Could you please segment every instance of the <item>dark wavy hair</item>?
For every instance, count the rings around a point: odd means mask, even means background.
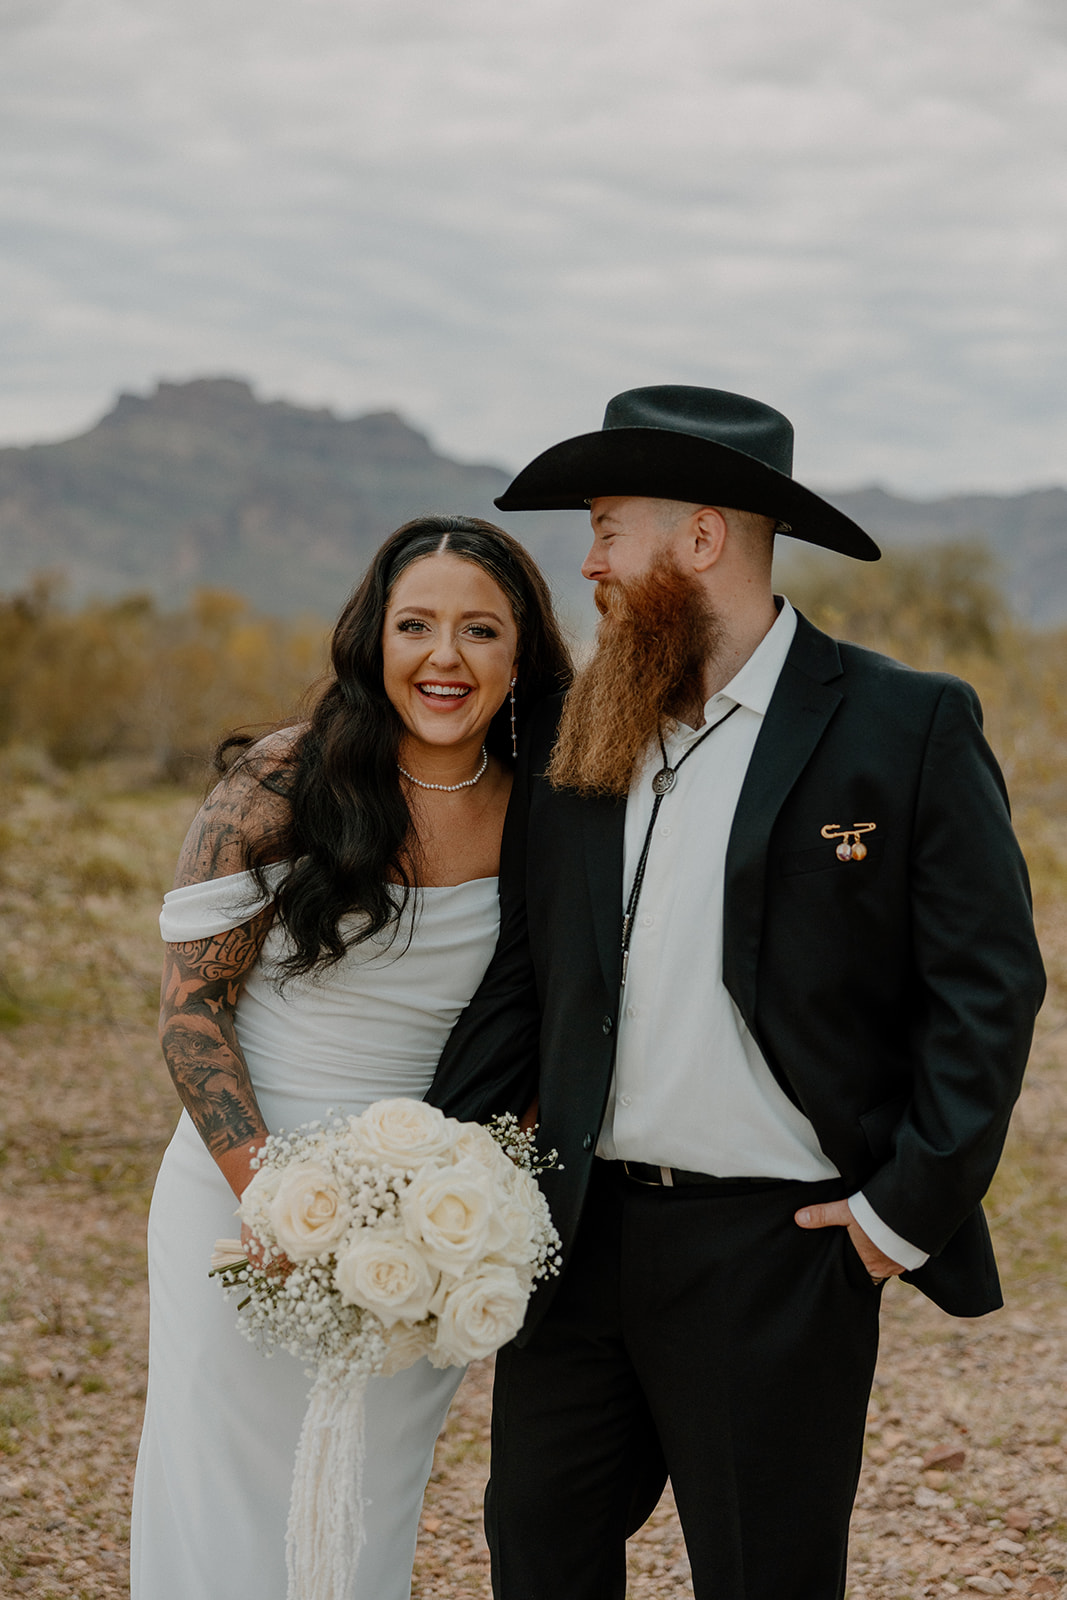
[[[215,767],[224,772],[244,763],[267,788],[288,800],[286,820],[245,848],[245,863],[288,931],[292,949],[281,969],[288,978],[335,964],[352,947],[398,925],[416,878],[413,821],[401,788],[397,764],[403,722],[385,692],[382,651],[383,615],[400,574],[422,557],[447,552],[479,567],[496,582],[509,601],[518,630],[518,671],[515,693],[518,726],[537,702],[568,687],[572,675],[571,658],[553,613],[551,595],[535,562],[517,541],[492,523],[463,516],[427,515],[403,525],[385,541],[337,621],[331,644],[332,674],[304,729],[282,761],[256,757],[251,736],[233,735],[218,747]],[[511,758],[510,706],[506,699],[489,724],[485,742],[491,754]],[[263,873],[269,863],[284,859],[292,866],[272,892]],[[342,930],[342,920],[353,912],[361,915],[357,927]]]

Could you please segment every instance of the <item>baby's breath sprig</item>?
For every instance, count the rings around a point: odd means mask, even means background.
[[[550,1169],[562,1169],[556,1148],[542,1154],[537,1148],[536,1137],[539,1125],[535,1124],[532,1128],[523,1129],[514,1113],[508,1112],[493,1116],[485,1125],[487,1130],[515,1165],[535,1176]]]

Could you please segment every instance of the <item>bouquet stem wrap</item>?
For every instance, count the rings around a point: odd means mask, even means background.
[[[365,1394],[368,1379],[365,1373],[323,1373],[317,1377],[312,1387],[296,1453],[286,1540],[288,1584],[287,1600],[347,1600],[365,1537],[362,1489],[364,1461]]]

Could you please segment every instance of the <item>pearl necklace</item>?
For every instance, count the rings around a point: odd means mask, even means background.
[[[476,785],[487,769],[488,763],[488,755],[487,748],[483,744],[481,752],[482,759],[480,767],[474,776],[457,784],[449,785],[426,782],[417,778],[409,772],[398,762],[398,769],[403,776],[422,789],[446,792],[455,792]]]

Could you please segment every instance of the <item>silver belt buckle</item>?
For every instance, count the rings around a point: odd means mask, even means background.
[[[674,1187],[673,1173],[671,1167],[659,1166],[662,1185],[666,1187]]]

